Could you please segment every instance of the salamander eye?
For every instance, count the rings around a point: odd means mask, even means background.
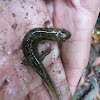
[[[66,33],[66,30],[64,29],[62,29],[62,33]]]

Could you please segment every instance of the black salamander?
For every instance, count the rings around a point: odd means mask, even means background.
[[[67,39],[69,39],[71,35],[69,31],[68,33],[68,31],[64,29],[54,28],[36,28],[31,30],[25,35],[25,36],[22,43],[22,50],[25,57],[30,66],[32,66],[32,67],[40,76],[45,82],[49,87],[53,93],[57,98],[57,100],[59,100],[59,96],[56,91],[55,87],[52,80],[51,79],[49,75],[45,69],[42,63],[42,61],[46,55],[48,55],[50,53],[51,49],[49,48],[41,55],[39,55],[38,50],[37,48],[39,43],[41,43],[46,40],[61,42],[63,42]]]

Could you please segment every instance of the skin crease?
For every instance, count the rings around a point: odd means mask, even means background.
[[[59,54],[57,43],[53,42],[48,42],[39,46],[39,52],[41,55],[41,51],[46,49],[47,48],[51,45],[53,49],[49,55],[43,60],[43,63],[55,84],[58,92],[60,95],[61,100],[68,100],[70,97],[70,91],[66,91],[68,90],[68,83],[70,88],[72,94],[73,94],[75,90],[80,77],[83,71],[87,64],[88,60],[89,51],[90,47],[90,43],[92,30],[96,22],[98,14],[100,10],[99,6],[100,4],[99,0],[94,0],[90,1],[86,0],[51,0],[47,1],[47,7],[44,2],[45,1],[37,0],[32,0],[24,1],[18,0],[17,2],[14,0],[9,0],[5,2],[6,1],[2,0],[0,2],[0,29],[2,29],[0,36],[1,39],[0,42],[5,48],[4,50],[0,47],[0,79],[0,83],[1,85],[6,78],[7,78],[8,84],[6,84],[0,92],[0,94],[1,100],[52,100],[56,100],[56,99],[40,78],[35,72],[32,68],[24,66],[25,65],[20,64],[23,57],[22,51],[19,49],[23,38],[25,33],[31,29],[37,27],[43,27],[43,25],[46,20],[50,20],[50,16],[54,15],[53,16],[53,22],[54,26],[61,28],[63,27],[72,33],[72,35],[71,39],[67,41],[62,44],[62,57],[64,68],[63,70],[62,62],[58,56]],[[51,22],[49,26],[53,26]],[[58,74],[59,71],[61,71],[61,74]],[[52,67],[47,67],[50,65]],[[54,12],[52,15],[52,11]],[[23,16],[20,15],[22,14]]]

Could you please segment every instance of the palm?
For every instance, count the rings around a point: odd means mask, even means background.
[[[30,100],[56,100],[52,93],[50,91],[48,92],[45,86],[42,81],[42,80],[31,67],[27,67],[21,64],[21,59],[23,56],[22,51],[20,48],[21,43],[24,35],[22,35],[34,27],[38,27],[43,26],[44,21],[50,19],[49,13],[47,12],[47,8],[45,4],[42,0],[23,0],[23,3],[19,0],[18,1],[12,0],[13,1],[8,0],[8,1],[1,0],[0,3],[0,27],[1,31],[0,36],[0,45],[1,43],[0,52],[0,84],[2,84],[0,87],[0,99],[3,100],[28,100],[30,97]],[[85,57],[89,54],[89,49],[91,33],[93,27],[95,23],[96,19],[99,9],[98,10],[97,8],[95,12],[95,7],[99,6],[99,0],[92,0],[91,2],[95,1],[96,2],[91,12],[88,8],[81,7],[81,8],[77,10],[66,0],[66,2],[62,2],[65,0],[52,0],[52,3],[54,3],[54,26],[59,27],[67,29],[72,33],[72,37],[69,40],[62,44],[62,55],[63,63],[65,70],[63,68],[62,63],[59,57],[58,48],[57,43],[53,42],[51,42],[53,50],[51,52],[44,60],[43,63],[46,68],[52,79],[55,83],[57,90],[60,95],[61,99],[64,100],[69,99],[70,93],[68,89],[68,86],[67,81],[68,79],[69,86],[71,90],[72,94],[74,92],[75,88],[83,70],[87,63],[88,59],[88,58]],[[51,44],[49,42],[44,45],[40,47],[39,52],[40,52],[46,48],[46,47]],[[3,84],[7,79],[6,85],[3,86]],[[89,1],[86,5],[90,4]],[[78,6],[73,5],[77,8]],[[52,61],[54,63],[51,65]],[[48,67],[49,65],[53,67]],[[52,23],[49,25],[52,26]],[[1,47],[5,47],[6,48],[1,48]],[[74,0],[72,1],[76,1],[78,0]],[[48,5],[49,7],[49,2]],[[50,59],[53,58],[55,59]]]

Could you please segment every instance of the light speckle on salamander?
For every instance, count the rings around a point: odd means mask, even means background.
[[[64,29],[54,28],[49,28],[45,27],[47,28],[36,28],[29,31],[25,36],[22,43],[22,50],[25,57],[26,58],[29,65],[32,66],[32,67],[41,77],[49,87],[55,96],[56,96],[57,100],[60,100],[59,96],[56,91],[55,87],[52,80],[51,79],[49,75],[45,69],[41,61],[43,60],[45,56],[49,54],[51,50],[51,49],[50,47],[47,51],[43,52],[41,56],[40,56],[38,52],[38,48],[37,48],[39,43],[41,43],[46,40],[61,42],[63,42],[67,39],[69,39],[71,35],[69,31],[68,33],[68,31]]]

